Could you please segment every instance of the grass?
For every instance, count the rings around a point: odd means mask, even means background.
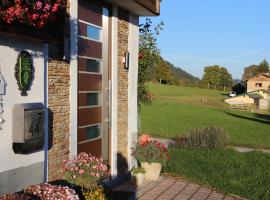
[[[151,106],[143,106],[141,110],[141,118],[142,132],[147,133],[155,137],[172,138],[178,136],[183,135],[192,129],[209,126],[211,125],[223,128],[227,131],[230,137],[229,141],[230,145],[245,146],[260,148],[270,148],[270,116],[266,114],[257,114],[245,112],[234,111],[230,111],[224,101],[224,97],[223,92],[213,90],[175,86],[154,85],[150,85],[150,89],[154,94],[156,99],[154,101]],[[202,99],[207,100],[206,104],[201,102]]]
[[[203,150],[199,149],[195,150],[178,148],[174,148],[171,153],[171,158],[168,162],[165,168],[165,171],[172,174],[187,177],[191,180],[194,181],[217,188],[225,192],[235,194],[249,199],[264,200],[269,199],[270,195],[270,173],[269,169],[270,163],[270,156],[259,152],[243,153],[239,153],[233,150]]]

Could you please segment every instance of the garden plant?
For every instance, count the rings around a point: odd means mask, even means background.
[[[81,187],[85,200],[90,200],[94,199],[101,200],[106,199],[105,191],[99,183],[106,178],[108,174],[108,169],[105,161],[101,158],[96,157],[86,153],[80,153],[78,156],[64,162],[64,179],[75,186]]]

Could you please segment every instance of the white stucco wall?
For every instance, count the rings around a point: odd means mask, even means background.
[[[44,151],[33,153],[27,155],[17,154],[14,153],[12,147],[12,109],[15,104],[22,103],[26,103],[39,102],[44,103],[44,56],[43,58],[44,45],[41,41],[29,40],[24,38],[18,39],[13,38],[2,35],[0,35],[0,60],[1,70],[4,77],[7,83],[6,93],[3,97],[3,101],[4,109],[3,117],[5,121],[3,125],[3,130],[0,130],[1,143],[0,148],[0,172],[27,166],[32,165],[36,163],[44,162]],[[18,89],[17,82],[14,76],[14,67],[16,63],[18,54],[22,50],[26,50],[32,55],[34,68],[35,70],[33,83],[29,92],[28,90],[28,96],[23,97]]]
[[[129,33],[128,46],[128,50],[130,53],[130,63],[128,77],[128,152],[129,158],[128,156],[129,170],[130,170],[135,163],[131,155],[131,147],[132,147],[136,144],[137,140],[138,132],[138,119],[137,98],[137,91],[138,69],[138,60],[139,38],[139,17],[131,13],[129,17]]]
[[[226,99],[225,98],[225,102],[231,105],[242,104],[254,104],[254,99],[253,99],[246,95],[242,95],[244,96],[239,96],[233,97]]]

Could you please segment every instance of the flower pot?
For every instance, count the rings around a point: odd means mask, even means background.
[[[137,173],[135,174],[131,173],[131,181],[132,183],[137,185],[138,186],[142,185],[144,180],[144,174],[142,173]]]
[[[141,165],[145,170],[144,178],[147,180],[153,180],[155,181],[159,179],[160,174],[162,165],[159,163],[154,163],[142,162]]]

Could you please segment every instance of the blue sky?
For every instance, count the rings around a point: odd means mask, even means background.
[[[152,19],[154,24],[164,21],[165,25],[164,29],[158,39],[158,45],[161,51],[163,57],[177,66],[198,77],[202,77],[204,67],[217,64],[226,67],[233,76],[233,78],[240,78],[243,72],[243,68],[252,64],[257,64],[264,59],[270,60],[270,0],[163,0],[161,6],[161,15]]]

